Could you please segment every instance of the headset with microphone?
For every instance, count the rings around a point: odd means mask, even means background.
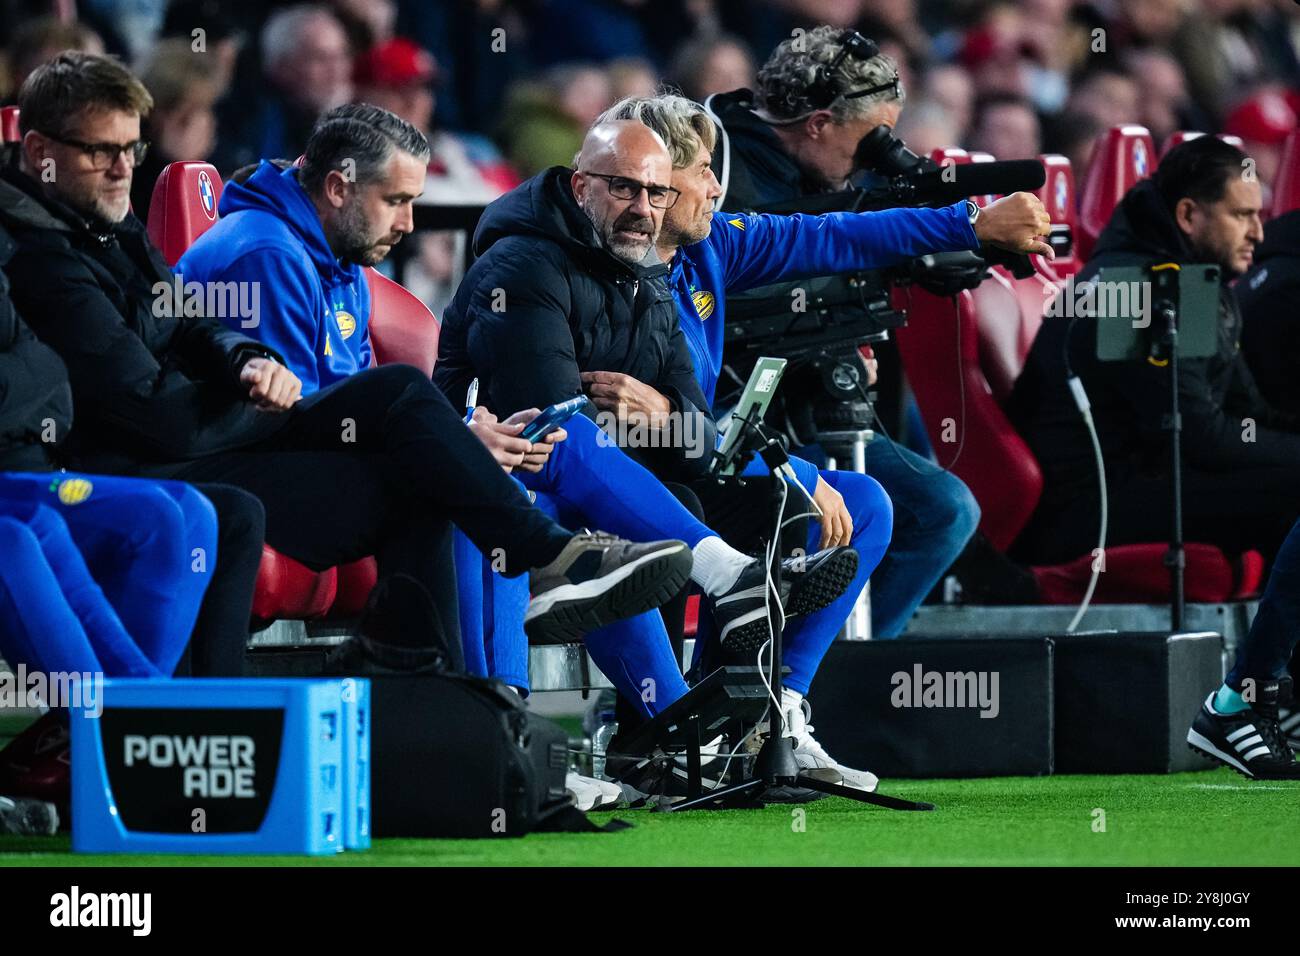
[[[841,48],[831,63],[818,65],[812,82],[801,92],[787,91],[781,101],[792,117],[802,117],[821,109],[826,109],[839,98],[854,99],[894,89],[895,99],[900,95],[900,78],[896,71],[890,81],[870,87],[854,90],[846,90],[842,79],[835,75],[845,60],[850,57],[865,62],[881,54],[875,42],[856,31],[847,30],[836,39]]]

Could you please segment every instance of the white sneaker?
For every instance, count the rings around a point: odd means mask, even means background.
[[[577,808],[584,812],[614,805],[623,797],[623,790],[617,785],[597,778],[589,777],[570,771],[566,776],[565,785]]]
[[[830,756],[812,735],[814,728],[808,721],[811,714],[811,706],[802,696],[793,691],[783,688],[782,700],[786,723],[786,734],[794,739],[796,761],[802,772],[815,779],[869,792],[875,791],[879,779],[868,771],[858,770],[841,765]]]
[[[718,735],[710,741],[699,745],[702,769],[707,766],[720,755],[723,739],[723,735]],[[686,754],[679,754],[674,756],[675,762],[681,767],[685,768],[688,762]]]

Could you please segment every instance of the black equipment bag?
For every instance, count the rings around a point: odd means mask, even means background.
[[[568,738],[564,730],[552,721],[531,713],[520,698],[502,682],[451,674],[369,675],[372,686],[372,818],[375,837],[484,837],[521,836],[536,830],[597,830],[573,805],[565,788]]]

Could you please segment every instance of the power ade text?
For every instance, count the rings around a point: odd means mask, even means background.
[[[155,736],[127,735],[124,739],[124,763],[128,768],[142,762],[153,768],[183,767],[183,796],[201,798],[253,798],[255,744],[251,737],[219,735],[203,736]]]

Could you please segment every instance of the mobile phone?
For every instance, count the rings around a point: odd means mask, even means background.
[[[572,417],[586,407],[588,400],[586,396],[578,396],[566,401],[552,405],[543,411],[526,426],[520,437],[532,443],[537,442],[561,426]]]

